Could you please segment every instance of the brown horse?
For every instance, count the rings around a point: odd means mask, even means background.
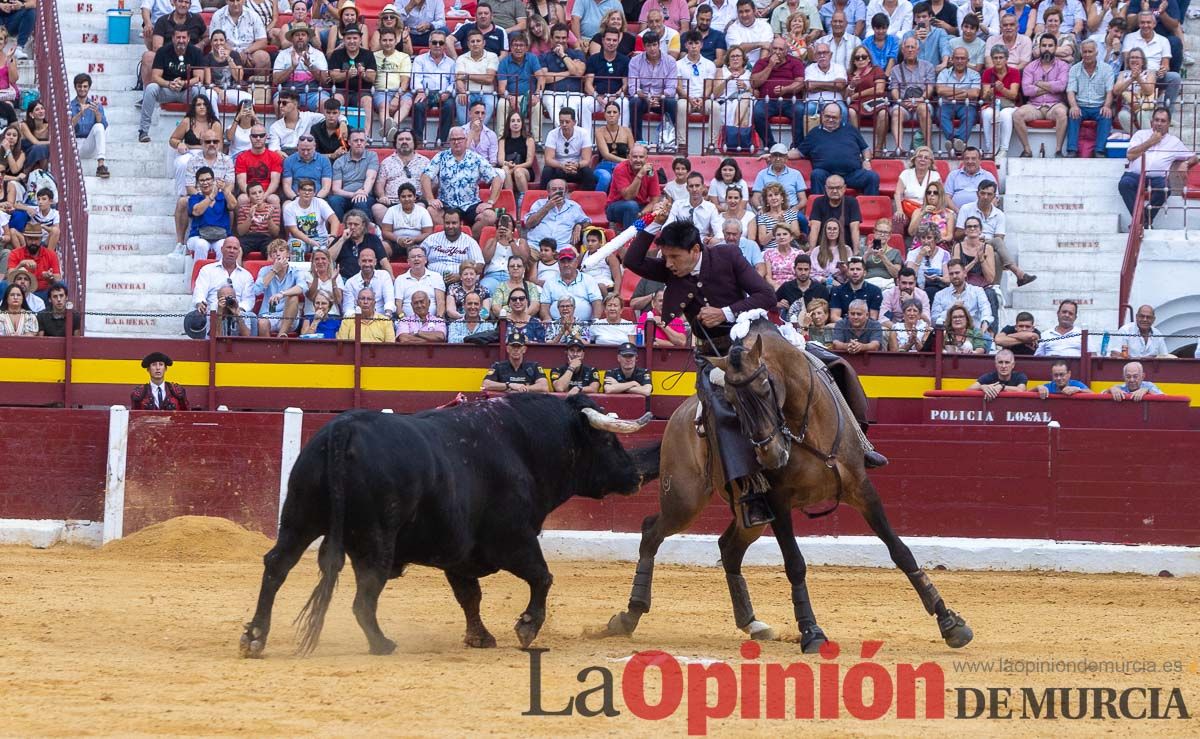
[[[974,634],[964,620],[947,606],[910,551],[890,527],[877,491],[864,472],[862,446],[848,413],[841,413],[832,383],[766,320],[753,323],[750,334],[724,358],[710,360],[724,375],[724,393],[737,413],[743,431],[751,440],[770,487],[769,502],[775,518],[772,528],[783,558],[804,653],[817,652],[826,639],[814,616],[806,585],[806,565],[794,535],[791,508],[805,509],[828,500],[847,504],[860,512],[876,535],[883,540],[895,565],[906,574],[929,614],[936,616],[941,635],[949,646],[959,648],[970,642]],[[654,557],[665,538],[688,528],[709,502],[714,490],[726,497],[718,455],[711,453],[694,426],[698,399],[693,395],[674,412],[664,435],[661,449],[660,512],[644,519],[638,563],[627,611],[615,614],[598,636],[632,635],[642,615],[650,610]],[[718,541],[737,626],[755,639],[775,639],[774,629],[756,619],[741,567],[747,547],[762,535],[764,527],[742,528],[736,515]]]

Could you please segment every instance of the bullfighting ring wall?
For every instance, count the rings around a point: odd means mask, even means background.
[[[1200,574],[1200,506],[1195,505],[1195,450],[1200,447],[1200,431],[1062,428],[1057,425],[934,424],[882,424],[872,428],[872,439],[892,463],[872,474],[893,524],[924,566],[977,569],[1051,569],[1077,571]],[[0,493],[0,541],[45,546],[61,541],[99,544],[180,515],[220,516],[274,538],[288,472],[302,445],[333,415],[300,412],[131,412],[117,406],[110,410],[27,409],[0,408],[0,420],[10,431],[0,443],[8,466]],[[642,518],[657,510],[657,482],[631,497],[570,501],[549,518],[542,542],[549,558],[634,560]],[[814,520],[795,515],[806,557],[813,563],[891,567],[886,551],[854,510],[843,507],[831,516]],[[668,562],[716,565],[715,537],[730,521],[727,506],[715,499],[689,534],[668,540],[660,555]],[[771,564],[779,559],[775,543],[762,539],[748,554],[747,564]],[[639,433],[623,439],[629,447],[651,442],[661,434],[665,423],[658,420]],[[962,418],[948,397],[949,409],[930,412]]]

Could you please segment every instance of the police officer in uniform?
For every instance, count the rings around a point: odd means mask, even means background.
[[[651,392],[652,384],[650,374],[646,368],[640,368],[636,366],[638,350],[634,344],[627,342],[620,345],[618,349],[618,367],[606,372],[604,389],[606,394],[630,393],[648,396]]]
[[[690,323],[698,345],[697,393],[714,422],[718,448],[731,497],[742,505],[743,523],[747,528],[767,523],[773,518],[766,500],[766,484],[749,441],[741,434],[735,413],[719,390],[713,387],[708,375],[711,367],[704,355],[725,355],[730,347],[729,333],[738,313],[754,309],[773,310],[777,301],[770,286],[747,261],[737,247],[723,244],[704,247],[697,227],[689,221],[677,221],[664,226],[672,201],[665,197],[655,206],[654,217],[631,242],[624,260],[624,266],[644,278],[665,283],[663,322],[682,314]],[[865,424],[866,399],[851,369],[846,365],[842,372],[833,374],[860,423]],[[888,461],[872,449],[865,460],[868,467],[880,466]],[[647,256],[652,243],[657,243],[661,256]],[[825,353],[821,361],[838,361],[836,355]]]
[[[485,391],[498,392],[550,392],[550,387],[543,370],[536,362],[523,362],[527,347],[526,338],[522,332],[514,330],[508,333],[507,346],[508,360],[495,363],[484,378],[481,389]]]
[[[577,338],[571,338],[566,344],[566,352],[567,364],[556,368],[551,371],[551,384],[555,392],[564,393],[570,395],[578,393],[588,394],[597,392],[600,386],[598,371],[593,367],[583,363],[584,359],[585,344]]]

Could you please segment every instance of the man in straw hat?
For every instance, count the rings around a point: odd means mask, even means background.
[[[148,371],[149,382],[134,388],[131,393],[130,404],[132,410],[189,410],[189,405],[184,388],[175,383],[165,381],[166,370],[173,364],[172,358],[161,352],[152,352],[142,359],[141,366]]]
[[[311,111],[317,110],[322,100],[322,92],[326,98],[330,95],[322,89],[328,72],[328,63],[324,54],[318,49],[309,45],[316,31],[306,23],[298,22],[290,25],[284,37],[292,46],[279,51],[273,67],[272,83],[296,95],[302,108]]]

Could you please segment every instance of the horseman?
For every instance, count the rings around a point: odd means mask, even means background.
[[[644,278],[666,283],[662,321],[667,323],[680,314],[690,322],[697,347],[697,393],[703,409],[696,420],[699,431],[705,411],[713,421],[705,427],[718,451],[731,500],[741,504],[743,525],[748,528],[769,523],[773,518],[766,499],[767,485],[761,474],[751,441],[742,433],[735,412],[709,374],[713,368],[708,358],[727,354],[731,344],[730,333],[738,313],[755,309],[771,310],[777,303],[773,290],[745,259],[737,247],[724,244],[703,247],[699,231],[691,221],[676,221],[664,226],[672,202],[665,198],[658,203],[650,220],[633,239],[623,260],[626,267]],[[866,431],[867,400],[854,370],[840,358],[812,343],[806,349],[827,365],[861,428]],[[865,466],[878,467],[888,464],[886,458],[866,445]],[[657,243],[661,257],[647,256],[652,243]]]

